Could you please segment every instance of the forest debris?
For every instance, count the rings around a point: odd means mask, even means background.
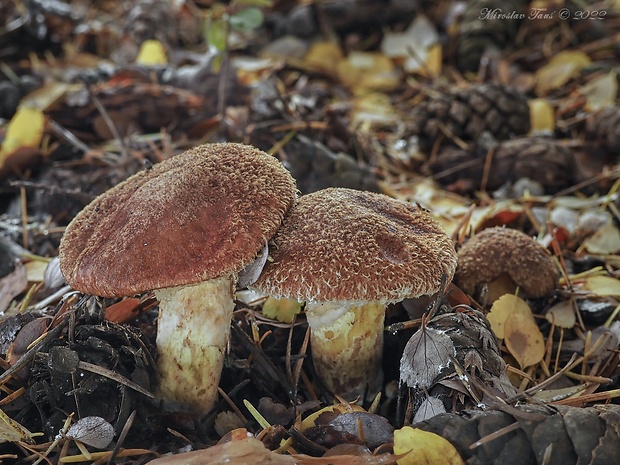
[[[0,178],[8,174],[10,171],[19,169],[31,162],[35,157],[39,155],[39,146],[43,136],[45,121],[45,117],[40,109],[24,106],[19,108],[9,123],[5,137],[0,148]]]
[[[394,454],[401,457],[398,460],[398,465],[464,465],[463,460],[455,448],[447,440],[436,434],[406,426],[394,432]]]

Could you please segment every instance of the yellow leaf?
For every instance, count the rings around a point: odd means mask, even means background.
[[[495,300],[487,317],[496,336],[500,339],[504,339],[505,335],[505,322],[511,314],[516,313],[523,315],[534,322],[533,316],[530,307],[523,299],[511,294],[506,294]]]
[[[397,460],[397,465],[464,465],[463,460],[457,451],[451,443],[437,434],[406,426],[402,428],[394,431],[394,454],[402,457]]]
[[[263,314],[273,319],[286,323],[290,323],[294,320],[295,316],[300,313],[302,304],[296,300],[287,298],[277,299],[269,296],[264,303],[262,309]]]
[[[2,168],[17,151],[21,149],[38,149],[41,142],[44,130],[45,118],[41,110],[30,107],[20,107],[15,114],[9,123],[5,138],[0,149],[0,168]]]
[[[507,348],[510,353],[517,361],[522,369],[537,364],[543,359],[545,352],[544,338],[538,327],[532,318],[519,313],[512,313],[505,321],[504,329],[505,343]]]
[[[546,317],[547,321],[554,324],[559,327],[566,328],[571,328],[575,325],[576,321],[575,309],[573,307],[572,302],[568,300],[557,303],[547,310]]]
[[[44,275],[48,265],[48,261],[34,260],[25,264],[27,276],[29,282],[44,282]]]
[[[571,79],[579,75],[582,69],[589,65],[591,61],[588,55],[580,51],[565,51],[557,54],[545,65],[536,72],[536,91],[537,95],[542,96],[564,85]]]
[[[591,236],[584,240],[583,245],[590,253],[605,255],[614,254],[620,251],[620,230],[610,222],[599,229]]]
[[[547,133],[552,133],[555,129],[555,116],[553,108],[549,102],[545,99],[533,99],[529,101],[531,124],[531,128],[530,133],[534,134]]]
[[[351,53],[345,60],[341,60],[337,65],[337,73],[340,80],[344,85],[354,90],[360,90],[364,89],[375,90],[390,90],[396,87],[400,81],[398,74],[391,60],[386,56],[380,53],[355,51]]]
[[[304,59],[305,64],[311,69],[323,72],[332,75],[336,74],[337,65],[343,58],[343,51],[337,43],[330,41],[322,41],[313,44],[305,56]]]
[[[136,64],[148,66],[161,65],[167,64],[167,57],[165,49],[162,43],[157,40],[145,40],[142,44],[138,55],[135,60]]]
[[[600,296],[620,296],[620,280],[611,277],[598,275],[594,276],[590,276],[586,277],[583,284],[583,288],[591,292]]]

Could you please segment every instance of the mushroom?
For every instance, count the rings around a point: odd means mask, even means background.
[[[175,156],[131,177],[98,197],[82,210],[67,227],[59,248],[61,272],[72,287],[82,292],[105,297],[121,297],[154,290],[160,306],[156,342],[158,354],[159,394],[166,408],[205,414],[215,403],[234,303],[233,294],[238,272],[251,263],[280,225],[286,211],[294,203],[296,195],[295,180],[275,158],[253,147],[231,143],[202,145]]]
[[[513,229],[502,227],[494,227],[485,229],[471,237],[458,252],[458,265],[455,281],[462,290],[473,296],[480,292],[483,285],[489,285],[489,300],[492,301],[505,291],[512,292],[518,285],[528,296],[538,298],[551,294],[556,287],[558,279],[558,270],[554,261],[545,248],[523,232]]]
[[[305,312],[311,332],[312,358],[316,372],[330,392],[350,397],[362,395],[368,384],[368,394],[372,396],[381,389],[382,381],[381,368],[385,309],[387,305],[407,298],[435,293],[440,287],[443,275],[451,279],[457,266],[456,253],[450,239],[435,220],[421,207],[380,194],[341,188],[329,188],[300,197],[286,215],[281,227],[270,243],[270,259],[252,288],[275,297],[293,298],[305,302]]]

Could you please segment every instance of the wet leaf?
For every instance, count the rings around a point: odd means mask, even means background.
[[[500,339],[505,339],[505,323],[509,316],[516,313],[526,316],[533,322],[533,316],[530,307],[523,299],[511,294],[505,294],[494,302],[487,317],[496,336]]]
[[[587,276],[583,282],[583,288],[591,292],[600,296],[613,296],[620,297],[620,280],[606,276],[595,275],[591,276]]]
[[[545,352],[544,338],[538,327],[532,318],[520,313],[515,312],[509,315],[504,324],[504,338],[506,346],[511,355],[516,359],[522,369],[537,364],[543,359]]]
[[[451,357],[456,356],[456,350],[454,344],[449,336],[442,331],[426,327],[420,329],[410,338],[405,347],[400,364],[400,379],[410,387],[429,388],[433,385],[441,374],[443,370],[449,367],[451,363]]]
[[[367,412],[344,412],[329,422],[329,426],[333,427],[337,431],[347,433],[357,437],[365,443],[371,450],[383,444],[392,441],[394,429],[385,417]]]
[[[540,68],[536,74],[536,93],[540,96],[545,95],[551,91],[559,88],[573,78],[578,76],[582,69],[590,64],[591,60],[584,52],[578,51],[565,51],[557,54],[545,65]]]
[[[573,327],[576,322],[576,317],[574,308],[570,300],[565,300],[554,305],[547,311],[546,316],[547,321],[556,325],[556,326],[568,329]]]
[[[168,63],[166,51],[162,43],[157,40],[145,40],[142,44],[138,55],[135,60],[136,64],[148,66],[164,65]]]
[[[268,297],[262,308],[262,313],[271,318],[282,322],[289,323],[293,322],[295,316],[301,312],[302,304],[296,300],[287,298],[278,298]]]
[[[394,452],[396,456],[403,456],[397,460],[398,465],[464,465],[463,460],[451,443],[437,434],[431,433],[407,426],[394,432]]]
[[[110,443],[114,436],[114,427],[103,418],[96,416],[88,416],[79,420],[73,425],[69,429],[66,434],[67,438],[77,440],[86,445],[100,449],[106,448]]]

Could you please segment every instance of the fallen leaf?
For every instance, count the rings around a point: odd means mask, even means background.
[[[559,327],[568,329],[573,327],[576,322],[575,310],[570,300],[566,300],[558,303],[549,308],[545,316],[548,321]]]
[[[598,229],[594,234],[583,241],[583,245],[587,251],[593,254],[608,255],[620,252],[620,229],[610,222]]]
[[[511,314],[516,313],[524,315],[533,321],[533,316],[530,307],[523,299],[511,294],[505,294],[494,302],[487,317],[496,336],[500,339],[505,339],[505,322]]]
[[[539,134],[552,134],[555,129],[555,115],[554,110],[548,100],[540,98],[538,99],[533,99],[529,101],[531,124],[530,134],[534,135]]]
[[[616,98],[618,91],[617,71],[613,70],[602,76],[595,78],[589,82],[582,88],[582,92],[587,98],[587,100],[585,108],[590,111],[595,111],[605,107],[616,105]]]
[[[283,322],[288,323],[292,323],[296,315],[300,313],[302,304],[296,300],[287,298],[278,298],[268,297],[264,303],[262,309],[262,313],[270,318]]]
[[[337,73],[342,84],[356,91],[365,90],[390,90],[395,88],[400,82],[399,76],[391,60],[385,55],[375,52],[368,52],[354,51],[348,55],[346,59],[340,61],[337,66]]]
[[[583,288],[591,292],[600,296],[620,296],[620,280],[608,276],[592,275],[585,278],[583,282]]]
[[[586,53],[579,51],[565,51],[557,54],[545,65],[540,68],[536,74],[536,91],[537,95],[541,96],[545,95],[551,91],[559,88],[573,78],[578,76],[582,69],[589,65],[592,62]]]
[[[543,336],[533,319],[520,313],[514,312],[506,320],[504,326],[504,340],[509,352],[517,361],[522,369],[529,367],[538,363],[542,360],[545,354],[545,345]]]
[[[337,70],[337,64],[342,60],[344,55],[342,49],[336,42],[330,41],[321,41],[313,44],[308,51],[304,58],[304,63],[309,69],[319,71],[331,75],[335,75]]]
[[[137,314],[137,310],[141,303],[139,298],[126,298],[118,302],[109,306],[105,312],[105,319],[110,322],[122,324],[134,318]]]
[[[45,273],[49,262],[46,260],[33,260],[25,264],[27,276],[29,282],[39,283],[44,281]]]
[[[394,432],[394,455],[401,456],[397,461],[398,465],[464,465],[463,460],[453,445],[448,441],[437,434],[406,426]]]
[[[408,341],[402,354],[400,365],[400,379],[410,387],[429,388],[435,383],[443,371],[450,366],[452,357],[456,356],[456,349],[450,337],[444,332],[433,328],[423,327],[416,332]]]
[[[0,149],[0,169],[23,165],[27,163],[37,154],[43,136],[45,121],[45,117],[40,109],[24,106],[19,108],[9,123],[7,129],[5,138]]]
[[[167,55],[163,44],[157,40],[145,40],[142,44],[135,60],[136,64],[148,66],[164,65],[167,64]]]
[[[87,445],[100,449],[106,448],[110,443],[114,436],[114,427],[103,418],[96,416],[88,416],[79,420],[73,425],[69,429],[66,434],[67,438],[77,440]]]

